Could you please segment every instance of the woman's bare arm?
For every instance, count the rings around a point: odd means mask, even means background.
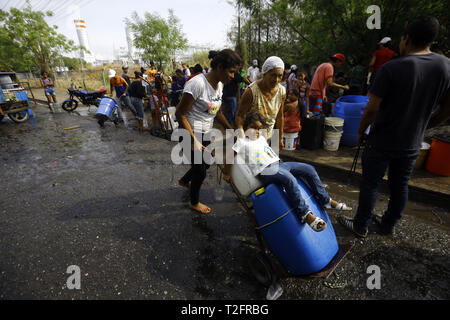
[[[196,138],[194,134],[193,130],[186,116],[189,111],[190,111],[195,100],[194,99],[192,95],[184,92],[179,103],[177,106],[175,114],[177,120],[183,128],[187,130],[191,136],[194,142],[194,147],[198,149],[202,149],[204,150],[205,148]]]
[[[244,93],[240,101],[238,109],[236,116],[236,123],[237,129],[241,129],[243,132],[243,125],[246,114],[248,113],[252,106],[253,101],[253,97],[252,93],[251,88],[247,88],[244,92]]]

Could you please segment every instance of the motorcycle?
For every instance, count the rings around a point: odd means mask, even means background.
[[[104,97],[106,90],[103,88],[97,91],[92,91],[80,90],[70,89],[69,87],[68,91],[70,98],[65,100],[62,105],[62,108],[66,111],[71,112],[75,110],[78,106],[78,102],[75,97],[84,105],[88,106],[93,105],[99,107],[100,99]]]

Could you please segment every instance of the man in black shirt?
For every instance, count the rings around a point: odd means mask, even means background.
[[[244,81],[248,85],[251,83],[247,79],[242,77],[239,72],[235,72],[234,77],[228,83],[224,85],[223,92],[222,100],[223,104],[226,108],[226,117],[228,121],[231,125],[235,127],[235,119],[238,106],[238,102],[237,99],[238,95],[238,91],[240,87],[239,84]]]
[[[144,113],[143,98],[147,96],[146,92],[146,88],[143,84],[143,75],[141,72],[135,71],[135,81],[132,82],[128,91],[130,95],[131,102],[134,107],[136,111],[136,118],[139,124],[139,130],[144,131],[149,130],[143,126]]]
[[[450,117],[450,59],[430,52],[430,45],[438,34],[439,23],[435,18],[425,17],[409,24],[401,37],[400,48],[401,57],[384,64],[377,73],[374,83],[368,94],[370,100],[361,119],[358,135],[360,143],[367,128],[371,124],[371,129],[362,158],[363,173],[360,187],[359,204],[357,212],[353,220],[342,217],[337,220],[360,237],[365,237],[373,214],[379,186],[388,168],[390,196],[387,210],[383,216],[374,216],[382,234],[392,234],[396,223],[400,220],[408,199],[408,183],[423,140],[425,129],[437,125]]]

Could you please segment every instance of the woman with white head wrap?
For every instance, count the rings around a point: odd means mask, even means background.
[[[283,107],[286,96],[286,89],[280,84],[284,73],[284,63],[280,57],[272,56],[265,61],[262,67],[263,78],[254,82],[246,89],[242,97],[236,117],[236,126],[243,131],[243,122],[248,112],[258,112],[265,118],[267,125],[267,139],[272,138],[273,133],[273,129],[278,129],[279,146],[283,147]]]

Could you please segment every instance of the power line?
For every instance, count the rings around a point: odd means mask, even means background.
[[[3,10],[6,8],[11,1],[12,0],[8,0],[5,5],[2,9]]]
[[[71,15],[73,13],[71,12],[67,14],[59,17],[54,20],[53,23],[55,23],[61,20],[62,19],[67,17]],[[81,2],[78,6],[80,9],[85,6],[89,4],[90,4],[91,0],[88,0],[84,3],[83,4],[81,0]]]

